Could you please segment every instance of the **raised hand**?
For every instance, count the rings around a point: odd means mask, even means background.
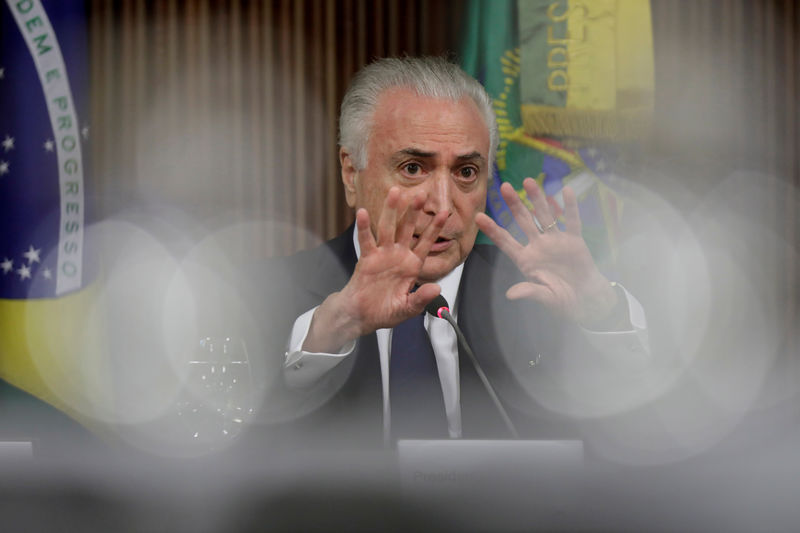
[[[392,327],[423,311],[425,305],[440,293],[440,287],[432,283],[422,284],[416,291],[411,292],[421,272],[423,263],[446,221],[448,212],[442,211],[430,219],[418,236],[414,236],[419,217],[426,200],[426,194],[421,192],[409,199],[403,198],[398,187],[389,190],[373,236],[368,212],[362,208],[357,211],[356,220],[361,255],[351,279],[342,290],[329,296],[316,311],[303,348],[313,352],[335,352],[351,340],[381,328]]]
[[[523,203],[510,184],[504,183],[501,187],[501,192],[518,224],[528,238],[528,244],[521,244],[483,212],[476,216],[476,224],[517,266],[527,280],[511,286],[505,295],[510,299],[526,298],[538,301],[549,308],[552,312],[590,328],[603,321],[614,308],[618,297],[607,279],[599,272],[581,235],[581,222],[574,193],[568,186],[563,189],[565,209],[565,230],[561,231],[556,223],[556,219],[542,191],[533,179],[525,178],[523,186],[533,206],[532,213]]]

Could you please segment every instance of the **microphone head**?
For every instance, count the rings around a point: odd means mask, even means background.
[[[445,310],[449,312],[449,305],[445,298],[441,295],[437,295],[432,301],[425,306],[425,310],[429,313],[442,319],[441,311]]]

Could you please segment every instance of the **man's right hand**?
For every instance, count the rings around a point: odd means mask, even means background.
[[[440,293],[440,287],[433,283],[425,283],[412,292],[431,247],[438,237],[447,219],[447,211],[438,212],[422,230],[418,239],[414,238],[417,221],[426,199],[425,193],[418,193],[410,201],[404,200],[398,187],[392,187],[387,196],[376,230],[377,241],[371,230],[369,215],[362,207],[355,213],[361,256],[347,285],[339,292],[331,294],[316,311],[303,347],[304,352],[335,353],[352,340],[382,328],[390,328],[422,312],[425,306]]]

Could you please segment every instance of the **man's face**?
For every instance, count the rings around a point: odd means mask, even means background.
[[[467,97],[457,101],[419,96],[409,89],[389,89],[380,96],[374,113],[372,129],[367,146],[367,167],[357,172],[347,153],[341,152],[342,172],[348,204],[355,208],[365,207],[369,214],[371,227],[374,235],[389,189],[397,185],[408,200],[420,191],[427,193],[427,199],[414,228],[418,236],[438,211],[447,210],[448,217],[439,239],[433,246],[423,265],[420,282],[437,281],[466,259],[474,244],[478,229],[474,221],[475,215],[484,209],[488,182],[489,132],[475,103]]]

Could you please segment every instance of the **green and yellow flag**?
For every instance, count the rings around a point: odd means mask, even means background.
[[[76,418],[85,418],[98,398],[88,398],[85,384],[98,382],[97,374],[103,372],[97,334],[88,318],[94,299],[92,290],[87,285],[92,276],[85,231],[88,220],[86,186],[89,133],[88,112],[88,58],[85,8],[82,1],[7,0],[0,5],[0,379],[41,399]]]
[[[577,192],[586,241],[596,258],[606,264],[613,263],[623,205],[614,171],[627,143],[638,138],[648,130],[653,108],[653,61],[649,0],[471,0],[468,9],[467,37],[462,50],[462,67],[483,83],[493,100],[500,131],[500,141],[495,170],[487,201],[487,212],[500,224],[514,233],[520,232],[499,192],[499,185],[504,181],[511,183],[525,201],[522,181],[529,176],[537,179],[558,214],[561,208],[560,190],[567,182]]]

